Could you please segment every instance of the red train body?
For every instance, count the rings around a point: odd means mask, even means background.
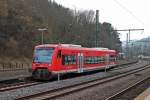
[[[117,55],[115,50],[111,50],[99,48],[89,48],[81,47],[80,45],[64,44],[42,44],[44,45],[39,45],[35,47],[33,56],[32,69],[32,74],[35,79],[48,79],[59,73],[68,73],[72,72],[77,73],[81,73],[87,71],[95,70],[100,69],[104,69],[109,68],[115,65],[116,65],[116,55]]]

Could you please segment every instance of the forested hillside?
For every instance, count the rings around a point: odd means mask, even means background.
[[[150,37],[146,37],[148,38],[144,38],[140,40],[131,41],[128,43],[128,47],[126,43],[124,43],[123,47],[123,51],[124,53],[128,53],[128,54],[135,57],[138,56],[142,55],[145,56],[150,56],[150,51],[149,53],[150,47]],[[127,51],[128,48],[128,52]]]
[[[47,31],[44,32],[44,43],[63,43],[80,44],[83,46],[90,47],[94,47],[95,45],[95,11],[89,10],[91,11],[80,11],[73,9],[66,8],[54,2],[47,0],[0,0],[0,52],[0,56],[1,58],[5,56],[10,57],[19,58],[23,57],[30,58],[32,57],[33,47],[41,43],[41,32],[37,30],[40,28],[47,28]],[[107,48],[119,50],[121,46],[121,43],[117,31],[111,31],[115,29],[113,27],[110,23],[104,22],[106,23],[99,23],[100,32],[99,33],[97,37],[99,41],[100,46],[103,47],[107,47]]]

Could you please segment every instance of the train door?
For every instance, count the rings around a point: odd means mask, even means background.
[[[105,57],[105,62],[106,66],[105,67],[105,72],[109,67],[110,60],[109,62],[109,60],[110,58],[108,53]]]
[[[84,72],[83,71],[84,59],[83,53],[78,53],[78,64],[77,62],[78,70],[77,68],[78,73]]]

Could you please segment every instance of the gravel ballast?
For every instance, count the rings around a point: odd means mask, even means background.
[[[99,78],[103,78],[108,76],[112,76],[114,74],[124,72],[128,70],[135,69],[133,68],[143,67],[141,66],[148,64],[145,62],[140,62],[140,64],[139,62],[140,66],[136,64],[135,64],[131,67],[123,69],[110,71],[111,72],[102,72],[90,75],[83,76],[70,79],[62,80],[53,82],[45,83],[37,85],[24,88],[18,89],[13,90],[4,92],[0,92],[0,100],[12,100],[18,97],[24,96],[37,93],[44,91],[55,89],[59,87],[62,87],[67,86],[71,84],[75,84],[85,82],[85,81]],[[112,86],[111,84],[109,85],[105,88],[103,89],[106,89],[108,92],[111,88]],[[93,92],[91,93],[93,93],[96,95],[96,93],[91,90],[92,89],[88,90]],[[80,97],[79,95],[78,99],[74,99],[76,100],[80,99],[82,96]],[[84,92],[86,93],[86,94],[91,92]],[[80,93],[78,94],[77,92],[78,96]],[[99,95],[97,95],[97,96],[101,96]],[[77,98],[76,95],[75,98]],[[128,78],[127,80],[129,80]],[[103,91],[102,89],[101,91]],[[89,100],[91,100],[90,98]]]

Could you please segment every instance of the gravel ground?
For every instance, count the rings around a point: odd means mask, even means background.
[[[114,99],[117,100],[133,100],[135,98],[141,93],[145,90],[150,87],[150,79],[148,80],[147,80],[143,83],[135,87],[131,90],[124,94],[123,94],[120,96]]]
[[[140,67],[135,64],[134,66],[129,68],[121,69],[118,71],[106,72],[102,72],[90,75],[83,76],[74,78],[73,79],[69,79],[58,81],[46,83],[38,85],[28,87],[14,90],[12,90],[4,92],[0,92],[0,100],[12,100],[16,98],[17,97],[29,95],[34,93],[38,93],[42,91],[50,90],[51,89],[55,89],[55,88],[67,86],[71,84],[80,83],[85,81],[94,79],[98,78],[102,78],[113,75],[113,74],[123,72],[127,70],[130,70],[138,67]],[[107,89],[107,91],[109,91],[111,87],[114,87],[110,84],[105,88],[101,88],[103,89]],[[142,66],[146,64],[146,62],[140,62],[141,65],[139,66]],[[88,90],[95,94],[98,98],[100,95],[96,95],[97,92],[96,93],[92,92],[94,91]],[[82,96],[80,98],[80,95],[78,99],[80,99]],[[101,92],[104,90],[100,90]],[[91,98],[92,97],[87,97],[90,98]],[[86,94],[89,92],[85,93]],[[77,94],[79,95],[78,92]],[[127,80],[129,80],[128,78]],[[70,99],[72,100],[72,98]],[[75,100],[77,100],[76,98]],[[90,100],[92,99],[88,99]]]
[[[130,76],[119,79],[116,80],[108,83],[103,84],[90,88],[84,90],[71,94],[70,94],[66,96],[55,99],[53,100],[105,100],[107,96],[108,97],[112,95],[117,92],[118,92],[134,83],[144,78],[145,76],[150,75],[150,69],[147,69],[149,70],[139,72],[136,74],[130,75]],[[126,96],[125,95],[125,99],[114,99],[117,100],[133,100],[133,96],[132,94],[131,96],[131,92],[130,95]],[[135,94],[134,97],[135,97],[139,94]],[[141,88],[146,89],[141,86]],[[133,94],[135,91],[135,90],[132,92]],[[140,92],[136,91],[137,92],[139,93]],[[132,97],[132,99],[130,99],[131,97]]]

